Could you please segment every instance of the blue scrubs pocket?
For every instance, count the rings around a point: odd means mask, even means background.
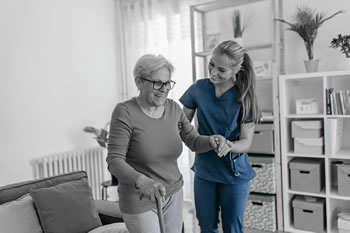
[[[237,154],[227,155],[223,157],[226,167],[231,171],[233,176],[244,180],[250,180],[255,177],[255,173],[251,166],[246,153],[242,153],[244,154]]]

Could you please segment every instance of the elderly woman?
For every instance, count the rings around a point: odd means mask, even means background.
[[[148,54],[140,57],[134,68],[135,81],[139,92],[138,96],[117,105],[114,110],[112,116],[110,130],[107,161],[109,171],[120,180],[118,190],[121,211],[127,227],[130,233],[160,233],[155,200],[160,198],[164,200],[163,208],[166,233],[180,233],[182,226],[183,193],[182,189],[183,179],[178,167],[177,160],[182,151],[182,141],[192,150],[199,152],[205,152],[211,150],[216,150],[220,156],[226,154],[228,149],[225,140],[222,136],[200,136],[188,120],[179,105],[172,100],[167,98],[169,91],[174,87],[175,82],[171,80],[171,75],[174,69],[173,65],[162,56],[157,56]],[[181,123],[181,131],[177,127]]]

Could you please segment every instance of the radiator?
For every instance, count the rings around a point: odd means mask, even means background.
[[[71,151],[60,153],[47,155],[33,160],[31,162],[35,179],[43,178],[82,170],[87,172],[89,185],[92,189],[92,192],[95,199],[101,199],[101,183],[105,180],[106,174],[105,149],[99,147],[90,148],[81,150]]]

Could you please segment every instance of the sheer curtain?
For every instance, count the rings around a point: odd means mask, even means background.
[[[124,100],[128,99],[138,94],[132,73],[133,67],[137,59],[142,55],[146,53],[157,54],[161,54],[170,60],[175,67],[175,71],[172,78],[176,83],[174,89],[170,92],[169,97],[177,101],[186,89],[191,85],[192,81],[191,49],[190,34],[190,5],[194,2],[190,0],[116,0],[117,30],[117,51],[119,63],[118,66],[120,88],[119,99]],[[178,161],[180,166],[181,173],[183,174],[185,183],[184,188],[185,194],[185,198],[192,199],[192,183],[190,165],[190,156],[194,155],[184,146],[183,152]]]

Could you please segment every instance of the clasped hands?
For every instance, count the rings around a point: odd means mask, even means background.
[[[212,147],[218,155],[220,157],[224,156],[228,153],[230,152],[232,144],[230,141],[226,140],[226,138],[220,135],[213,135],[209,137],[209,142]]]

